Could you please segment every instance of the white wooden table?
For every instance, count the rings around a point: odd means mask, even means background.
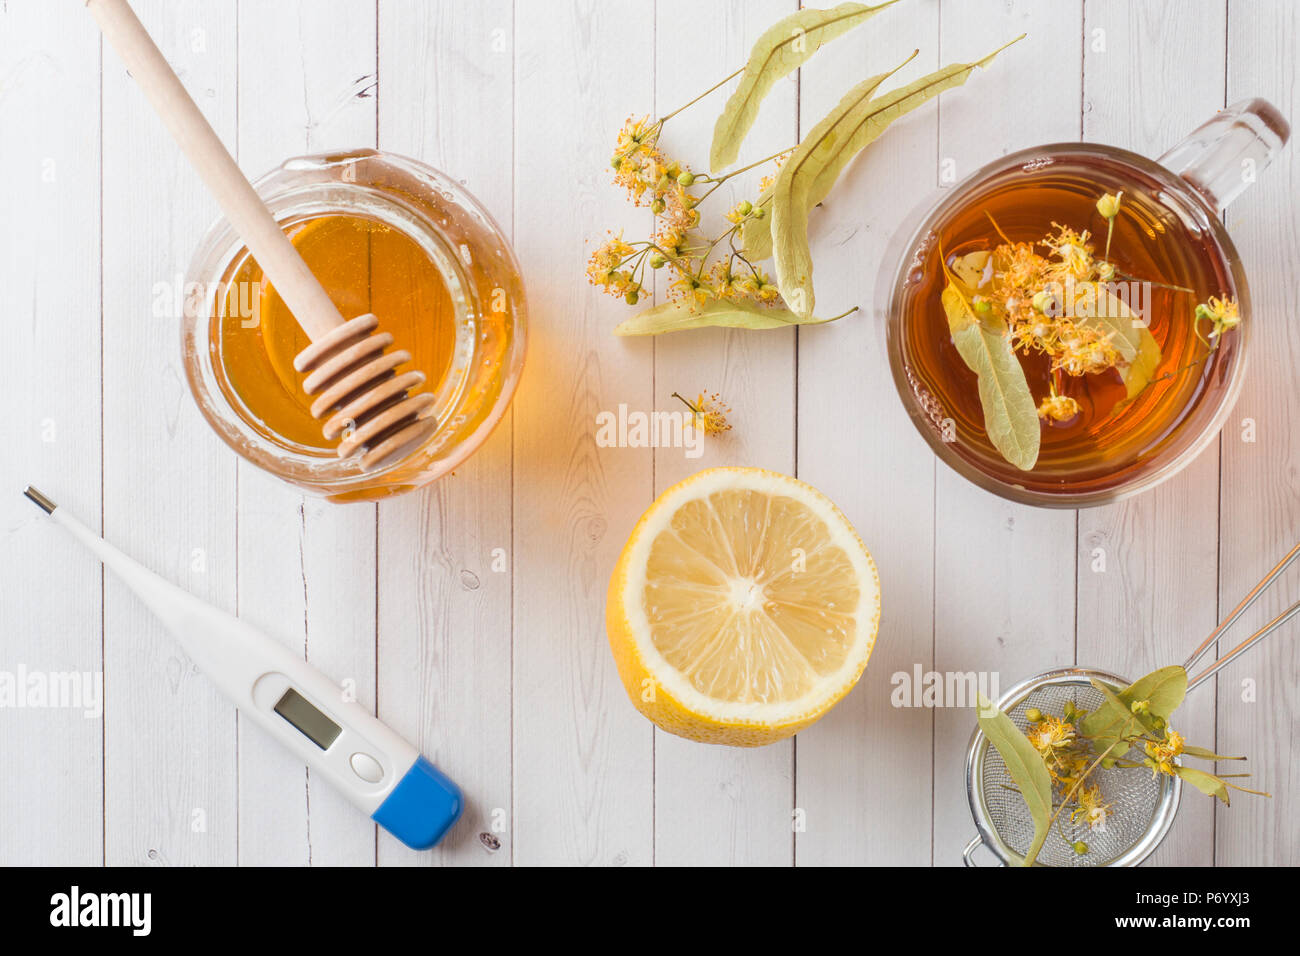
[[[1126,504],[1072,513],[1021,508],[978,490],[937,462],[906,419],[888,372],[882,328],[866,314],[805,332],[708,332],[625,342],[610,333],[627,311],[581,278],[590,238],[647,225],[608,181],[611,138],[626,115],[664,112],[714,83],[795,0],[377,0],[135,0],[138,12],[246,170],[257,176],[289,155],[365,145],[414,156],[461,179],[511,234],[526,273],[532,319],[529,364],[509,420],[464,468],[426,491],[377,505],[336,506],[303,497],[238,460],[202,422],[184,384],[171,291],[216,209],[76,0],[8,0],[0,5],[0,269],[7,333],[0,368],[8,408],[0,427],[0,671],[103,672],[103,717],[57,708],[0,708],[0,864],[954,864],[971,830],[960,765],[973,718],[968,710],[891,707],[890,677],[901,670],[998,671],[1004,688],[1035,671],[1076,661],[1134,676],[1183,656],[1300,535],[1300,341],[1294,275],[1300,260],[1300,155],[1294,142],[1227,216],[1251,278],[1256,324],[1249,384],[1219,442],[1172,482]],[[901,122],[860,159],[815,222],[819,306],[829,314],[872,301],[871,281],[894,224],[954,171],[959,178],[996,155],[1038,143],[1086,138],[1157,155],[1229,101],[1263,95],[1294,119],[1300,102],[1300,3],[1235,0],[907,0],[829,47],[774,92],[744,153],[755,158],[791,144],[855,81],[921,49],[900,79],[981,55],[1023,30],[1030,35],[989,70]],[[748,463],[796,474],[827,492],[852,519],[880,564],[885,608],[880,640],[863,682],[829,717],[793,740],[751,752],[700,746],[654,730],[627,702],[606,646],[602,612],[608,573],[634,521],[658,491],[701,466]],[[432,854],[406,851],[236,716],[133,598],[17,494],[31,481],[162,574],[293,644],[405,734],[464,786],[470,806],[454,837]],[[1300,864],[1300,642],[1293,626],[1189,700],[1180,722],[1192,739],[1251,756],[1256,782],[1276,795],[1220,807],[1190,791],[1157,860],[1169,864]],[[734,407],[735,431],[693,462],[676,450],[597,448],[594,417],[607,408],[672,408],[671,392],[718,389]],[[718,99],[676,120],[671,142],[702,168]],[[1258,624],[1300,593],[1294,573],[1240,627]]]

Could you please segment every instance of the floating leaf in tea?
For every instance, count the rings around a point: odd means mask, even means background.
[[[955,275],[950,275],[942,300],[954,344],[969,368],[976,373],[987,434],[994,445],[1009,462],[1024,470],[1032,469],[1038,457],[1041,437],[1037,411],[1023,370],[1012,349],[1006,322],[991,306],[978,315],[969,291]],[[955,264],[954,269],[968,276],[979,270],[972,259]],[[987,254],[976,253],[972,255],[987,258]]]

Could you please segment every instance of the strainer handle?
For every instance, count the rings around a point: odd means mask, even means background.
[[[983,840],[980,835],[976,835],[967,845],[963,851],[963,862],[965,867],[977,867],[978,865],[974,861],[972,856],[975,850],[983,844]]]
[[[1190,672],[1194,665],[1213,648],[1221,637],[1236,621],[1283,572],[1300,556],[1300,543],[1297,543],[1255,586],[1200,645],[1192,653],[1183,665],[1185,670]],[[1240,645],[1219,662],[1218,666],[1225,664],[1238,653],[1254,643],[1254,638]],[[1209,676],[1217,667],[1199,676],[1197,683]],[[1261,637],[1271,630],[1271,624],[1254,637]],[[1283,620],[1279,619],[1272,623],[1281,624]],[[1195,684],[1189,684],[1189,689]]]
[[[1198,675],[1188,681],[1187,690],[1191,690],[1208,679],[1234,659],[1300,613],[1300,602],[1296,602],[1241,643],[1226,655],[1208,667]]]

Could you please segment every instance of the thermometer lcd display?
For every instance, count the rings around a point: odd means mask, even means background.
[[[274,707],[276,712],[323,750],[327,749],[341,733],[341,728],[294,689],[289,688]]]

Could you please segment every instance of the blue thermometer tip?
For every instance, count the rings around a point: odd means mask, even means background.
[[[371,817],[411,849],[426,850],[436,845],[459,818],[463,809],[463,798],[460,789],[425,757],[420,755]]]

